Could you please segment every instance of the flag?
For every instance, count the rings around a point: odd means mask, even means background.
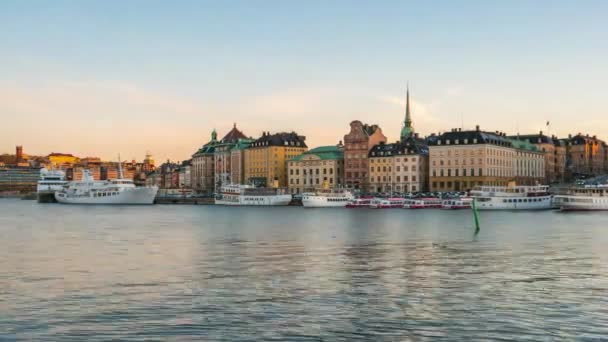
[[[550,124],[550,123],[548,120],[546,123],[546,126],[549,126]]]

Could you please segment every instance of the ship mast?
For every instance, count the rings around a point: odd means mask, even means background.
[[[120,155],[119,153],[118,158],[119,177],[117,178],[122,179],[123,179],[123,173],[121,160]]]

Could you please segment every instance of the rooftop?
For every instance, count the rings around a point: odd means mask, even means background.
[[[298,161],[302,160],[305,156],[313,155],[317,156],[321,160],[340,160],[344,159],[344,154],[343,147],[339,145],[330,145],[328,146],[321,146],[310,150],[302,154],[291,159],[293,161]]]

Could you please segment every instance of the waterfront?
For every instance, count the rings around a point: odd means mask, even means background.
[[[604,339],[608,332],[608,213],[516,212],[481,212],[481,233],[474,238],[471,211],[413,210],[324,209],[202,206],[65,206],[0,198],[0,340],[232,340],[426,340],[470,340],[503,339],[507,340]]]

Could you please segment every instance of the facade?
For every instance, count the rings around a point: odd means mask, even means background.
[[[583,135],[579,133],[575,137],[570,136],[566,141],[568,173],[572,177],[589,176],[596,176],[607,172],[607,156],[608,150],[605,142],[599,139],[595,136]]]
[[[71,154],[57,153],[52,153],[47,156],[47,158],[52,167],[57,168],[63,168],[71,166],[79,162],[79,158]]]
[[[457,129],[429,138],[430,187],[432,191],[462,191],[469,190],[478,185],[485,185],[506,186],[509,182],[517,180],[521,184],[533,184],[544,181],[544,154],[530,144],[524,145],[507,138],[504,133],[496,132],[492,133],[481,131],[478,125],[475,131],[463,131]]]
[[[28,192],[35,191],[38,180],[40,176],[40,169],[36,168],[12,167],[2,167],[0,170],[0,191],[19,191]]]
[[[248,139],[239,139],[237,143],[233,147],[230,152],[230,178],[233,184],[245,184],[245,174],[244,170],[245,166],[245,149],[249,147],[255,140],[247,138]]]
[[[429,165],[429,151],[426,142],[415,135],[414,136],[406,137],[401,141],[390,144],[381,143],[373,147],[369,154],[369,177],[370,191],[382,193],[398,193],[427,191],[429,187],[428,185]]]
[[[305,142],[305,137],[294,133],[296,132],[271,134],[265,131],[262,136],[254,141],[244,151],[244,159],[245,163],[244,172],[244,176],[246,184],[253,184],[257,186],[270,187],[287,187],[287,161],[305,152],[307,149]]]
[[[344,136],[344,180],[347,188],[356,189],[360,189],[365,192],[369,190],[368,177],[368,155],[371,149],[382,142],[386,142],[386,138],[382,132],[381,128],[377,125],[371,125],[365,124],[357,120],[350,123],[350,132]]]
[[[214,181],[216,192],[222,185],[236,183],[232,178],[232,174],[231,169],[232,163],[231,150],[238,144],[239,140],[248,138],[237,128],[235,123],[233,127],[215,146],[214,153],[214,163],[215,167],[214,174]]]
[[[343,172],[344,168],[344,153],[343,144],[318,147],[303,153],[289,160],[287,168],[288,172],[288,185],[289,191],[293,194],[313,191],[321,189],[340,188],[344,186]]]
[[[191,160],[188,160],[181,163],[177,170],[178,172],[178,187],[181,188],[191,188]]]
[[[527,141],[537,147],[545,156],[545,175],[544,184],[550,184],[560,182],[564,182],[565,178],[566,160],[566,149],[565,144],[554,136],[549,137],[540,130],[539,134],[529,135],[520,135],[511,137],[511,139]]]
[[[151,155],[148,153],[147,152],[143,162],[141,170],[141,171],[146,172],[151,172],[151,171],[155,170],[155,162]]]
[[[211,140],[200,148],[192,157],[191,180],[191,185],[196,192],[203,193],[213,193],[215,186],[215,178],[214,174],[215,170],[215,159],[214,155],[215,147],[218,143],[217,138],[217,134],[215,130],[213,130],[211,136]]]

